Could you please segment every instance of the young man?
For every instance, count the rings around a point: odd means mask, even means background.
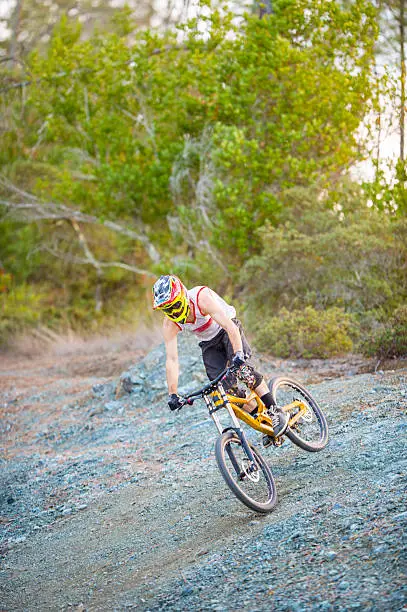
[[[240,323],[236,318],[235,308],[224,301],[216,292],[205,286],[199,286],[187,290],[178,277],[171,275],[164,275],[157,280],[153,287],[153,309],[159,309],[166,315],[163,322],[163,334],[166,350],[166,372],[169,397],[168,404],[171,410],[179,409],[181,397],[177,394],[179,373],[177,335],[187,329],[197,337],[202,352],[203,362],[209,379],[213,380],[229,363],[240,367],[236,376],[255,391],[268,409],[272,419],[275,435],[280,436],[285,432],[288,422],[288,416],[273,405],[271,394],[263,378],[246,360],[250,356],[251,352]],[[264,436],[263,443],[267,447],[273,440],[268,436]]]

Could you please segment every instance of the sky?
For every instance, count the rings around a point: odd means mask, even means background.
[[[0,19],[7,17],[11,8],[14,4],[14,2],[10,2],[9,0],[0,0]],[[5,40],[8,36],[9,32],[7,30],[3,25],[4,24],[0,24],[0,40]]]

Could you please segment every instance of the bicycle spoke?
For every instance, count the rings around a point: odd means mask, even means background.
[[[277,406],[283,410],[285,409],[290,415],[290,421],[289,428],[286,435],[295,443],[306,450],[311,451],[316,451],[321,450],[326,446],[328,439],[328,429],[326,419],[323,413],[315,400],[307,390],[301,385],[295,381],[284,377],[281,377],[273,380],[272,389],[274,400]]]
[[[238,498],[247,506],[260,512],[270,512],[277,502],[277,495],[274,480],[268,465],[255,448],[251,447],[255,460],[254,465],[247,455],[238,436],[229,432],[219,439],[217,446],[217,459],[220,470],[228,485]]]

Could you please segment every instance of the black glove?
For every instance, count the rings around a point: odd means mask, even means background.
[[[232,359],[232,365],[238,367],[244,365],[245,361],[245,359],[243,351],[236,351]]]
[[[181,408],[183,406],[182,397],[177,394],[171,394],[169,395],[168,404],[171,411],[174,411]]]

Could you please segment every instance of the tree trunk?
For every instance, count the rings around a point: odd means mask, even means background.
[[[9,51],[10,63],[10,67],[14,62],[17,51],[18,33],[19,33],[20,21],[23,3],[23,0],[17,0],[16,5],[14,9],[12,18],[11,23],[11,33]]]
[[[400,14],[399,27],[400,41],[401,85],[400,114],[400,160],[404,163],[405,155],[405,115],[406,93],[405,89],[406,85],[406,75],[405,52],[405,0],[400,0]]]
[[[261,19],[264,15],[273,13],[272,4],[272,0],[261,0],[259,3],[260,6],[259,11],[259,16]]]

